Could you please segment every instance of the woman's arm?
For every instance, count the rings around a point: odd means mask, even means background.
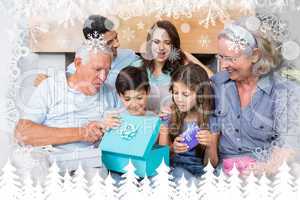
[[[191,54],[187,52],[183,51],[183,52],[185,55],[187,59],[187,61],[192,63],[197,64],[203,68],[207,73],[209,78],[214,75],[213,74],[213,73],[211,69],[210,69],[202,63],[196,58]]]

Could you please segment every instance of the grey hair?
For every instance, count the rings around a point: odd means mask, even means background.
[[[233,23],[233,24],[238,26],[245,30],[254,37],[255,41],[255,45],[250,42],[243,50],[243,54],[247,56],[249,56],[253,55],[253,51],[255,48],[259,49],[260,53],[261,53],[260,58],[257,62],[253,64],[252,69],[253,74],[260,76],[267,74],[277,69],[282,65],[283,59],[281,54],[278,48],[276,47],[277,45],[275,42],[264,36],[264,35],[260,30],[260,28],[254,31],[248,29],[246,24],[248,17],[242,17],[241,19]],[[233,31],[225,28],[218,36],[218,39],[223,38],[233,41],[233,39],[235,36]],[[245,39],[247,42],[247,36]]]
[[[236,35],[235,34],[231,29],[226,29],[226,28],[218,35],[218,39],[219,39],[223,38],[232,42],[235,42]],[[242,50],[243,54],[248,55],[246,56],[251,56],[253,53],[253,49],[257,47],[256,42],[255,45],[244,45],[243,48],[239,48],[239,50]],[[234,50],[234,47],[233,48]]]
[[[90,54],[91,53],[98,53],[110,55],[112,58],[112,51],[110,49],[106,48],[101,49],[97,48],[91,48],[90,46],[82,44],[76,51],[75,54],[75,58],[79,58],[81,59],[83,64],[87,64],[89,62]]]

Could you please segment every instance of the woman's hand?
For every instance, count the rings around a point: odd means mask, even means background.
[[[197,134],[196,136],[198,143],[208,147],[210,147],[212,143],[212,135],[209,130],[200,130]]]
[[[175,153],[183,153],[188,151],[188,147],[185,143],[181,143],[185,140],[180,136],[176,137],[173,144],[173,148]]]

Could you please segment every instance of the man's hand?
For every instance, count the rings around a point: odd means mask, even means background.
[[[44,74],[39,73],[35,79],[34,82],[34,86],[36,87],[40,85],[42,81],[48,78],[48,76]]]
[[[104,133],[103,128],[103,126],[101,122],[93,121],[89,123],[86,126],[81,129],[80,134],[82,138],[82,141],[93,143],[94,143],[100,139],[101,139]]]

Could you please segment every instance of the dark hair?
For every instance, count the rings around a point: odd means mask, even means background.
[[[96,38],[98,38],[100,34],[103,34],[109,31],[113,30],[114,24],[112,21],[107,18],[100,15],[91,15],[85,20],[83,28],[83,32],[85,39],[89,39],[89,37]],[[93,33],[97,33],[96,35]]]
[[[129,90],[145,90],[148,94],[150,91],[150,86],[147,73],[146,72],[143,68],[129,66],[122,69],[117,76],[115,84],[116,89],[118,94],[120,95],[120,94],[124,95],[125,92]]]
[[[158,21],[153,25],[148,33],[147,38],[146,54],[145,58],[143,57],[144,68],[149,69],[151,73],[154,71],[154,60],[152,59],[147,59],[148,57],[152,58],[151,46],[152,44],[151,39],[152,41],[152,34],[156,28],[160,28],[165,30],[168,34],[171,40],[172,49],[178,54],[178,59],[167,59],[162,69],[162,72],[166,74],[171,73],[178,67],[181,65],[183,65],[186,58],[185,54],[182,51],[180,45],[180,38],[176,28],[170,21],[164,20],[160,20],[162,21]]]
[[[211,85],[210,80],[205,70],[200,66],[196,64],[188,64],[182,66],[175,70],[171,78],[171,82],[170,91],[173,95],[173,86],[174,82],[180,82],[186,85],[192,91],[196,92],[196,106],[190,110],[197,113],[197,122],[198,126],[202,129],[208,129],[209,125],[209,116],[214,109],[214,96],[213,89]],[[180,111],[175,103],[174,99],[172,94],[172,98],[173,102],[170,124],[170,138],[172,142],[182,131],[185,117],[187,116],[188,112],[184,113],[180,112]],[[198,151],[199,151],[201,155],[204,153],[205,148],[203,145],[199,145]]]

